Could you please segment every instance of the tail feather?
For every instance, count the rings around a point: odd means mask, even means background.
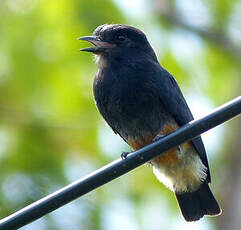
[[[193,192],[188,192],[180,194],[176,193],[176,197],[179,204],[179,206],[184,217],[186,221],[194,221],[198,220],[204,216],[204,215],[208,215],[212,216],[215,215],[219,215],[221,212],[221,210],[209,187],[207,183],[204,182],[197,191]]]

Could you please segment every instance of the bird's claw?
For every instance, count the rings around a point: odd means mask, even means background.
[[[165,136],[163,135],[159,134],[157,135],[153,138],[152,142],[155,142],[163,138]]]
[[[131,152],[122,152],[121,157],[122,159],[126,159],[128,154]]]

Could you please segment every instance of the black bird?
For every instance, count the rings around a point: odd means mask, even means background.
[[[150,143],[175,130],[194,119],[192,114],[176,81],[172,75],[160,65],[156,56],[145,35],[142,31],[131,26],[119,24],[105,24],[96,28],[92,36],[86,36],[78,39],[90,42],[95,46],[81,50],[94,53],[99,68],[94,81],[94,95],[97,107],[100,113],[115,133],[120,135],[134,150],[136,150]],[[197,137],[151,160],[150,163],[157,178],[174,192],[180,207],[182,213],[186,221],[194,221],[198,220],[205,215],[217,215],[221,213],[219,206],[212,193],[208,185],[210,182],[210,175],[208,162],[204,146],[201,137]]]

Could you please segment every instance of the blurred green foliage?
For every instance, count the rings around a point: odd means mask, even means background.
[[[190,102],[208,110],[227,101],[241,93],[241,41],[240,2],[224,0],[212,1],[179,1],[137,0],[133,1],[89,0],[0,0],[0,188],[0,219],[15,211],[79,178],[118,157],[120,153],[129,148],[105,124],[98,113],[93,100],[92,91],[92,81],[97,68],[91,55],[78,52],[85,44],[76,40],[77,37],[91,34],[98,25],[106,23],[122,23],[131,24],[144,30],[158,52],[161,64],[175,76]],[[214,218],[212,223],[208,217],[193,225],[185,224],[179,212],[174,196],[156,180],[149,167],[143,166],[33,223],[21,229],[86,229],[90,230],[147,229],[176,228],[191,229],[229,229],[232,218],[241,214],[237,212],[229,214],[230,208],[225,200],[231,191],[234,197],[239,188],[233,184],[233,190],[224,189],[235,163],[230,159],[240,153],[240,128],[240,118],[225,125],[225,129],[219,129],[219,139],[213,139],[214,145],[210,161],[213,177],[212,187],[224,211],[223,217]],[[197,95],[198,100],[192,99],[192,95]],[[237,175],[241,170],[233,170]],[[229,151],[232,142],[233,152]],[[223,174],[222,180],[218,175]]]

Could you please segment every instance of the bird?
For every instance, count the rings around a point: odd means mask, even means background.
[[[94,79],[93,87],[93,91],[95,102],[100,113],[104,119],[114,132],[120,136],[133,150],[137,150],[153,142],[174,131],[193,120],[193,116],[181,91],[176,80],[166,69],[162,67],[144,32],[132,26],[121,24],[105,24],[97,27],[91,36],[85,36],[77,39],[86,41],[92,44],[92,46],[80,50],[90,52],[94,54],[98,69]],[[148,162],[153,166],[153,171],[158,180],[174,192],[182,214],[186,221],[197,221],[205,215],[214,216],[220,215],[221,211],[219,205],[209,187],[211,181],[209,165],[204,145],[200,136],[190,140],[156,157]]]

